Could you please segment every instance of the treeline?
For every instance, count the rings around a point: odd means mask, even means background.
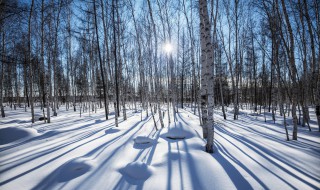
[[[320,116],[320,80],[319,76],[320,54],[320,31],[319,0],[269,0],[249,1],[239,0],[229,1],[225,0],[201,1],[207,6],[209,35],[205,36],[212,46],[208,56],[202,57],[207,44],[201,40],[201,16],[198,2],[183,0],[170,1],[166,0],[88,0],[84,1],[64,0],[33,0],[29,2],[14,0],[5,0],[0,3],[1,79],[1,107],[2,117],[6,117],[3,106],[17,107],[31,107],[32,121],[34,123],[34,103],[40,104],[44,114],[50,123],[50,115],[57,115],[57,109],[63,108],[77,110],[77,105],[91,109],[104,108],[107,120],[111,108],[116,108],[116,118],[122,113],[125,118],[128,103],[137,110],[141,108],[147,115],[161,113],[161,107],[166,108],[168,116],[187,104],[198,114],[209,107],[207,95],[202,99],[201,90],[212,85],[212,105],[222,110],[226,120],[225,106],[232,106],[234,110],[234,119],[238,119],[239,109],[252,109],[255,113],[271,112],[274,121],[278,109],[285,120],[290,114],[293,118],[294,130],[293,139],[297,138],[297,125],[310,126],[309,107],[315,108],[319,126]],[[201,75],[208,72],[212,78],[202,82],[206,78]],[[172,51],[164,49],[165,44],[172,44]],[[207,71],[203,71],[203,61],[207,61]],[[158,115],[163,128],[162,114]]]

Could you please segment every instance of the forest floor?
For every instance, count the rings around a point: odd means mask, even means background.
[[[37,190],[44,189],[151,189],[260,189],[320,189],[320,139],[313,108],[310,112],[312,132],[306,127],[298,127],[298,141],[286,141],[281,116],[277,117],[277,121],[274,125],[269,112],[267,115],[267,122],[264,122],[264,116],[252,114],[250,110],[242,110],[238,120],[232,120],[234,114],[227,112],[227,120],[223,120],[220,110],[215,112],[216,125],[215,130],[215,151],[212,155],[204,152],[205,140],[201,139],[202,131],[198,117],[192,113],[190,108],[180,109],[176,116],[176,123],[172,117],[170,126],[166,115],[164,119],[165,127],[156,132],[152,116],[146,117],[145,111],[141,120],[141,113],[135,113],[131,110],[127,112],[128,118],[125,122],[121,116],[119,120],[119,127],[114,126],[114,113],[109,115],[109,120],[105,120],[103,108],[95,113],[84,113],[79,118],[79,112],[65,111],[61,107],[57,117],[52,117],[49,125],[40,120],[31,125],[30,112],[24,112],[24,108],[11,109],[6,107],[6,118],[0,118],[0,190],[33,189]],[[36,107],[36,119],[41,115],[40,108]],[[291,140],[292,125],[288,126]],[[161,127],[156,114],[157,126]]]

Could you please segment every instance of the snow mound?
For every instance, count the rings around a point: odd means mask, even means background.
[[[85,158],[75,158],[62,165],[60,169],[60,173],[58,181],[62,182],[69,181],[82,175],[86,173],[91,170],[94,166],[93,167],[92,163],[89,163],[89,160]]]
[[[135,143],[138,144],[148,144],[153,142],[153,139],[149,138],[150,137],[141,136],[137,136],[134,140]]]
[[[143,162],[137,161],[138,162],[133,162],[128,164],[123,168],[120,169],[120,173],[124,176],[128,178],[129,178],[128,182],[134,183],[147,180],[152,174],[152,168]]]
[[[119,129],[109,129],[105,131],[105,134],[109,134],[116,133],[120,131]]]
[[[7,127],[9,128],[4,128],[0,129],[0,145],[3,145],[8,144],[13,142],[22,140],[28,138],[34,137],[34,136],[38,135],[37,131],[35,129],[29,128]]]
[[[182,123],[181,122],[175,123],[171,124],[167,130],[168,131],[161,136],[164,137],[168,139],[177,140],[187,139],[196,136],[196,132],[192,129],[186,125],[182,125]]]
[[[148,138],[150,137],[142,136],[138,136],[134,139],[134,143],[133,148],[138,149],[145,149],[151,147],[154,143],[154,139]]]

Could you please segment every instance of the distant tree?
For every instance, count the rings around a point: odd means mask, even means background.
[[[289,61],[289,68],[291,73],[290,76],[293,84],[292,85],[292,101],[291,99],[292,104],[292,108],[293,128],[293,140],[297,140],[297,132],[298,134],[297,125],[298,121],[296,113],[297,99],[297,95],[298,89],[296,77],[297,73],[297,71],[295,63],[295,59],[294,46],[295,48],[293,32],[288,14],[284,0],[281,0],[282,9],[282,13],[284,17],[285,21],[284,23],[288,33],[289,40],[286,39],[283,34],[283,30],[281,33],[281,38],[285,47]],[[280,13],[278,1],[277,2],[277,10],[280,17]]]
[[[31,40],[31,22],[34,3],[34,0],[32,0],[31,4],[29,17],[28,20],[28,54],[29,70],[30,90],[30,96],[31,114],[31,120],[33,124],[35,122],[34,113],[34,108],[33,91],[33,74],[32,61],[32,57]]]
[[[96,5],[95,1],[93,1],[94,13],[95,24],[96,36],[97,45],[99,58],[100,68],[102,84],[104,96],[103,95],[104,100],[105,114],[106,120],[108,120],[108,112],[107,107],[108,109],[107,98],[107,93],[105,81],[104,70],[100,48],[99,41],[99,34],[98,29],[97,16]]]

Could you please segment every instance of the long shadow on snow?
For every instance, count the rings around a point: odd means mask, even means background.
[[[51,125],[46,124],[46,126],[39,129],[39,132],[42,132],[48,130],[55,130],[74,125],[76,126],[78,122],[79,123],[90,122],[90,121],[95,120],[95,123],[98,123],[112,120],[115,117],[111,117],[107,120],[105,120],[105,116],[104,115],[100,115],[96,116],[86,116],[82,118],[72,119],[71,121],[65,122],[65,119],[69,118],[61,118],[61,120],[58,120],[51,124]],[[129,118],[133,116],[135,114],[129,113],[127,114],[127,118]],[[110,114],[109,115],[110,117]],[[62,125],[59,125],[60,124]]]
[[[17,124],[25,123],[30,122],[25,120],[13,119],[15,120],[11,120],[4,122],[0,122],[0,124],[4,124],[3,125],[16,123]],[[31,120],[30,121],[31,123]]]
[[[13,148],[18,147],[27,143],[38,140],[41,140],[53,137],[57,135],[69,132],[76,131],[83,129],[89,128],[91,126],[95,124],[97,124],[97,122],[92,123],[88,124],[82,126],[78,128],[71,129],[62,131],[50,131],[39,136],[33,137],[22,142],[15,144],[2,148],[0,148],[0,152],[8,150]],[[98,123],[100,123],[99,121]]]
[[[2,182],[0,182],[0,186],[10,182],[35,170],[42,167],[47,164],[55,160],[72,151],[86,144],[103,137],[108,134],[104,134],[96,138],[84,143],[77,146],[67,151],[62,154],[55,157],[33,168],[28,170]],[[99,132],[106,129],[106,127],[101,127],[104,129],[94,131],[92,132],[88,132],[80,137],[70,142],[68,142],[68,144],[60,146],[54,149],[50,149],[50,151],[48,151],[36,157],[38,158],[53,152],[58,150],[75,143],[80,142],[80,141],[90,137]],[[28,160],[18,164],[5,169],[5,170],[0,171],[0,173],[2,173],[20,165],[24,164],[36,158],[30,158],[32,159],[28,159]]]
[[[123,147],[125,144],[130,143],[130,139],[132,139],[135,134],[140,131],[145,124],[152,118],[150,115],[149,117],[145,117],[142,121],[139,121],[132,126],[125,132],[119,136],[114,139],[116,140],[111,143],[113,144],[124,136],[126,135],[134,129],[139,125],[141,125],[138,130],[133,133],[125,142],[119,145],[116,146],[119,147]],[[122,149],[120,148],[115,148],[117,149],[113,150],[111,154],[102,162],[98,168],[87,177],[85,178],[86,179],[75,188],[78,189],[84,185],[84,182],[89,181],[94,177],[94,174],[99,173],[104,167],[113,156],[120,150]],[[99,151],[98,155],[95,156],[95,158],[100,154],[107,148],[111,145],[109,145],[106,147],[105,147],[108,143],[107,141],[107,143],[100,146],[88,153],[89,154],[84,155],[84,157],[92,156],[95,152]],[[98,150],[102,148],[102,150]]]
[[[261,132],[251,127],[249,127],[245,125],[242,123],[233,123],[229,121],[230,124],[236,124],[243,127],[241,128],[246,130],[248,128],[253,131],[257,134],[263,136],[273,138],[277,141],[281,143],[284,143],[284,139],[286,138],[279,138],[273,135],[268,134],[264,133]],[[315,147],[313,148],[318,148],[320,147],[320,143],[318,142],[313,141],[303,138],[305,140],[314,143],[319,144],[319,146],[318,147],[304,142],[300,142],[301,144],[301,148],[310,148],[310,146]],[[259,125],[261,126],[257,125],[259,126],[256,125],[256,127],[263,128],[265,128],[269,130],[273,131],[277,133],[283,134],[284,137],[285,135],[285,133],[280,131],[275,130],[270,127],[263,124]],[[285,144],[289,146],[291,145],[289,144]],[[305,146],[302,146],[302,144],[305,144]],[[252,131],[247,130],[250,132]],[[320,135],[316,135],[319,136],[320,136]],[[302,138],[301,136],[300,138]]]
[[[180,178],[180,183],[181,189],[185,189],[184,186],[184,182],[183,177],[182,173],[183,175],[182,166],[181,158],[179,155],[179,172],[180,176],[179,174]],[[178,146],[178,142],[176,142],[177,150],[177,151],[180,156],[180,147]],[[192,185],[194,186],[193,182]]]
[[[279,143],[283,145],[288,146],[292,148],[299,149],[307,154],[311,155],[312,156],[319,157],[320,155],[319,151],[320,149],[319,147],[303,142],[299,141],[294,141],[297,143],[295,144],[290,144],[291,141],[288,142],[281,138],[279,138],[274,135],[263,133],[251,127],[246,126],[243,124],[239,123],[235,124],[242,129],[250,133],[261,136],[262,137]],[[311,141],[315,143],[317,142]],[[290,156],[289,154],[288,156]],[[309,149],[311,150],[308,150]]]
[[[283,132],[281,132],[285,130],[284,129],[283,123],[279,123],[278,121],[284,122],[283,121],[282,119],[278,120],[277,119],[275,124],[273,120],[269,120],[266,122],[262,121],[255,118],[254,117],[256,116],[252,116],[246,115],[242,117],[249,119],[248,120],[252,121],[253,122],[244,121],[250,124],[254,124],[258,121],[261,125],[262,126],[274,131],[281,133],[285,135],[285,133]],[[298,125],[299,134],[300,133],[304,133],[309,135],[310,136],[318,137],[320,136],[318,132],[319,131],[314,131],[314,130],[310,132],[308,129],[308,127],[303,127],[300,125]],[[273,129],[266,125],[264,124],[270,124],[279,128],[281,131],[277,131]],[[287,118],[286,120],[287,124],[291,124],[292,122],[292,118]]]
[[[25,152],[21,155],[16,155],[15,157],[23,156],[23,160],[24,159],[30,158],[29,159],[14,166],[5,170],[0,170],[0,174],[1,173],[8,170],[30,161],[34,160],[33,159],[41,157],[65,147],[74,143],[78,141],[77,140],[71,141],[69,140],[76,137],[79,137],[76,139],[82,139],[83,136],[87,136],[89,134],[88,138],[89,137],[105,129],[113,125],[113,123],[110,124],[106,126],[100,127],[97,129],[93,129],[89,131],[83,131],[80,133],[78,133],[62,141],[57,141],[59,142],[49,144],[45,144],[45,147],[51,146],[57,144],[59,145],[53,148],[54,149],[48,148],[44,150],[40,151],[39,151],[34,154],[30,154],[29,156],[24,156]],[[87,127],[95,124],[96,123],[92,123],[90,124],[85,125],[81,128],[87,128]],[[0,165],[0,166],[4,166],[5,165],[10,164],[16,161],[17,160],[4,164]],[[56,135],[57,134],[52,134],[52,136]],[[64,141],[66,141],[66,144],[64,144]],[[6,160],[1,161],[4,162],[8,160]],[[74,129],[70,131],[77,130],[75,129]],[[41,149],[39,148],[34,151]]]
[[[141,121],[139,121],[128,130],[124,133],[119,136],[116,137],[97,147],[89,152],[83,156],[81,157],[89,158],[95,155],[95,157],[90,159],[92,159],[92,160],[96,158],[107,148],[119,140],[125,135],[135,128]],[[57,183],[57,181],[61,181],[59,177],[59,175],[61,171],[63,168],[60,167],[58,168],[50,174],[44,179],[36,186],[32,189],[35,190],[50,189],[54,187]],[[107,160],[108,160],[120,149],[116,149],[108,158]],[[81,184],[75,189],[79,189],[82,185],[82,182]],[[85,182],[91,175],[84,180]],[[74,178],[69,178],[67,179],[71,180]],[[107,134],[102,135],[105,136],[109,134]],[[102,168],[100,167],[99,167],[98,170]],[[67,183],[67,182],[65,179],[64,181]],[[78,177],[80,176],[76,176],[74,177]]]
[[[43,135],[49,135],[44,137],[42,136],[35,137],[33,138],[26,141],[28,141],[39,140],[51,137],[62,133],[75,131],[88,128],[90,126],[101,122],[100,120],[96,120],[96,122],[85,125],[79,128],[76,128],[68,130],[55,133],[48,132]],[[106,126],[100,127],[97,129],[93,129],[90,131],[86,131],[88,130],[82,131],[82,132],[72,136],[73,137],[68,137],[68,139],[63,140],[66,141],[70,140],[70,139],[81,135],[86,134],[90,132],[95,132],[94,134],[99,132],[115,124],[113,123],[115,122],[111,123]],[[56,143],[47,144],[45,145],[46,147],[51,146],[55,144],[61,144],[58,146],[66,147],[62,145],[61,141],[60,141]],[[33,157],[31,156],[35,157],[35,155],[30,155],[28,156],[24,156],[24,158]],[[46,151],[45,149],[44,151],[38,152],[35,154],[40,154]],[[11,162],[1,165],[0,166],[1,166],[12,163],[13,162]],[[120,123],[124,122],[124,120],[123,120],[118,123]],[[7,161],[5,160],[1,161],[3,162]],[[16,155],[16,157],[19,156],[21,155]],[[131,116],[129,118],[133,116],[131,114]],[[56,146],[55,149],[57,148]],[[102,122],[104,122],[103,120]],[[39,150],[38,148],[37,150]],[[36,157],[38,157],[37,155]],[[0,172],[1,174],[1,170]]]
[[[191,181],[192,185],[192,189],[204,189],[201,183],[200,182],[199,176],[195,175],[193,175],[192,174],[197,174],[196,170],[197,166],[197,164],[201,164],[200,163],[196,163],[191,154],[190,153],[188,146],[186,142],[187,139],[184,139],[180,142],[183,142],[185,153],[186,151],[186,163],[188,163],[187,167],[189,171],[189,175],[190,174],[192,175]],[[179,174],[182,176],[182,173]]]
[[[222,166],[233,183],[238,189],[253,189],[249,182],[245,179],[239,171],[224,157],[230,155],[225,149],[224,147],[220,145],[220,143],[216,140],[215,139],[215,144],[218,149],[217,149],[216,153],[212,154],[212,157]],[[251,175],[259,182],[262,187],[266,188],[266,185],[260,180],[251,172]],[[179,118],[186,124],[187,124],[180,114],[178,114]],[[202,139],[198,133],[197,133],[199,138],[200,138],[204,141],[205,141],[203,138]],[[186,149],[187,147],[187,145],[185,141],[184,142]],[[190,172],[192,172],[192,169],[189,169]],[[243,165],[242,163],[242,167],[246,167]]]
[[[226,158],[226,156],[235,161],[233,158],[223,146],[216,140],[215,139],[215,144],[217,148],[217,151],[213,154],[212,155],[223,168],[237,189],[247,189],[245,190],[253,189],[253,188],[250,184],[243,176]],[[257,181],[261,184],[260,185],[266,189],[267,189],[264,183],[262,182],[258,179]],[[243,168],[244,166],[242,163],[241,167]],[[236,162],[239,164],[241,164],[241,162]],[[257,177],[253,177],[256,179],[257,179]]]
[[[58,146],[53,148],[54,149],[46,149],[42,151],[38,152],[34,154],[31,154],[28,156],[23,157],[23,159],[27,159],[26,160],[15,165],[7,168],[0,171],[0,174],[16,167],[24,164],[33,160],[37,158],[40,158],[48,154],[52,153],[72,144],[96,134],[96,131],[88,131],[90,132],[86,132],[83,134],[78,134],[72,137],[79,137],[75,139],[66,143],[66,144],[63,143]],[[13,162],[20,161],[20,159],[9,162],[1,165],[2,167],[9,164],[12,164]],[[70,140],[71,139],[67,139],[66,141]],[[18,156],[20,156],[19,154]]]
[[[259,178],[248,168],[239,160],[231,154],[225,149],[224,152],[226,153],[225,155],[227,156],[237,164],[241,167],[257,181],[260,185],[264,187],[264,189],[268,189],[268,187],[262,182],[260,178]],[[243,153],[245,155],[249,158],[255,162],[260,166],[274,175],[284,182],[288,185],[292,187],[294,190],[294,186],[293,186],[284,180],[280,176],[276,174],[268,168],[263,165],[260,163],[255,159],[247,153],[242,150],[242,149],[226,138],[217,132],[215,133],[220,136],[222,138],[228,142]],[[217,144],[221,146],[221,142],[220,144],[217,140]],[[224,133],[227,135],[230,135],[226,133]]]
[[[122,175],[120,179],[118,181],[113,188],[114,189],[126,189],[125,184],[126,180],[130,184],[131,181],[133,184],[133,185],[137,185],[136,189],[142,189],[144,182],[145,181],[139,181],[135,183],[133,181]],[[152,116],[151,115],[147,121],[146,122],[146,118],[143,120],[145,121],[136,132],[132,135],[130,137],[127,141],[127,142],[123,144],[123,145],[127,143],[128,142],[132,141],[132,139],[135,134],[142,129],[142,127],[146,124],[151,120]],[[144,151],[146,149],[141,149],[143,150],[140,150],[134,161],[137,161],[140,156]],[[148,136],[152,133],[154,129],[153,129]],[[156,143],[155,141],[153,145],[157,144]],[[155,133],[157,133],[156,131]],[[105,161],[104,163],[106,163]],[[137,124],[136,125],[137,127]]]
[[[154,132],[152,136],[152,137],[154,140],[153,145],[152,143],[152,148],[147,149],[149,150],[146,154],[141,160],[146,163],[146,164],[150,166],[156,149],[158,143],[159,137],[160,139],[160,134],[162,130],[162,128],[160,128],[160,130]],[[137,156],[135,160],[136,162],[140,158],[141,154],[146,150],[141,150]],[[144,183],[139,183],[141,184],[138,184],[136,189],[139,190],[143,189],[143,187]],[[153,130],[152,130],[148,136],[148,137],[152,134]],[[159,120],[158,118],[158,120],[157,123]]]
[[[56,120],[52,123],[44,123],[44,121],[40,121],[36,119],[34,124],[33,122],[32,124],[31,119],[27,120],[21,120],[21,122],[17,123],[20,126],[18,127],[32,128],[36,129],[38,127],[45,124],[46,125],[45,127],[41,127],[38,131],[39,132],[45,131],[46,128],[50,128],[50,127],[54,126],[56,127],[52,129],[59,129],[64,127],[69,125],[67,124],[71,124],[75,122],[77,121],[74,120],[67,122],[65,121],[67,120],[62,120],[66,118],[60,118],[62,119],[60,120]],[[89,119],[83,118],[84,119],[76,120],[78,121],[77,122],[82,121],[89,121],[93,119]],[[53,118],[57,117],[59,116],[50,116]]]
[[[195,163],[195,162],[191,154],[190,154],[188,146],[186,141],[189,139],[184,139],[180,141],[183,142],[184,148],[184,150],[186,153],[187,160],[189,173],[192,174],[196,174],[196,165],[200,163]],[[201,185],[200,180],[198,176],[192,176],[192,178],[191,180],[193,189],[204,189]],[[189,125],[185,120],[180,112],[179,114],[178,112],[178,119],[182,121],[185,125]],[[182,180],[182,167],[180,167],[181,165],[181,160],[179,160],[180,173],[180,177]],[[202,139],[200,135],[195,129],[195,131],[197,134],[198,138],[199,138],[204,142],[206,142],[203,138]],[[178,145],[178,141],[176,142],[178,151],[179,155],[180,153],[180,148]],[[239,176],[238,176],[239,178],[241,177]],[[251,188],[246,188],[249,189]],[[180,127],[182,127],[181,125]],[[210,162],[209,160],[208,162]]]
[[[40,136],[34,137],[30,139],[28,139],[22,142],[5,147],[0,149],[0,152],[14,148],[30,142],[33,141],[37,140],[41,140],[53,137],[57,135],[63,134],[64,133],[76,131],[88,128],[92,125],[99,123],[105,122],[105,120],[98,120],[95,118],[94,118],[91,120],[96,119],[94,123],[91,123],[84,125],[80,127],[75,127],[72,129],[70,129],[62,131],[48,131],[48,132],[43,134]],[[133,114],[132,114],[127,117],[129,118],[133,116]],[[57,123],[53,124],[51,125],[57,125]],[[115,124],[113,123],[109,124],[108,125],[108,126],[112,124]],[[122,121],[118,122],[121,123]],[[65,127],[66,125],[62,126]],[[49,125],[48,127],[50,127]]]
[[[274,135],[263,133],[251,127],[246,126],[244,123],[235,122],[229,121],[222,121],[233,125],[237,125],[250,133],[254,134],[259,135],[266,138],[277,141],[278,142],[287,146],[289,146],[295,148],[308,148],[312,147],[314,149],[319,149],[320,145],[320,143],[313,141],[300,137],[301,138],[312,143],[319,144],[319,146],[316,146],[305,142],[297,141],[300,144],[290,144],[286,141],[283,141],[286,139],[279,138]],[[262,123],[260,127],[260,125],[254,125],[257,127],[270,130],[275,132],[278,133],[283,134],[284,138],[285,137],[285,133],[271,128],[272,127],[267,126]],[[276,124],[274,125],[278,127],[280,126],[281,128],[281,125],[276,125]],[[223,124],[222,122],[219,123]],[[249,128],[250,130],[247,129]],[[283,128],[282,129],[283,131]],[[252,132],[253,131],[255,132]]]
[[[153,138],[156,134],[156,138],[154,140],[155,142],[151,149],[150,148],[147,154],[146,154],[144,158],[142,158],[142,161],[146,162],[147,165],[151,165],[152,160],[157,144],[162,129],[159,129],[161,130],[155,132],[153,135]],[[125,182],[131,180],[127,180],[126,177],[122,176],[120,180],[117,183],[113,189],[119,189],[119,190],[128,188],[129,187],[125,187]],[[132,184],[135,185],[136,185],[136,189],[139,190],[143,189],[144,181],[138,181]],[[138,161],[141,155],[145,150],[145,149],[141,150],[140,150],[134,161]],[[171,176],[171,168],[170,166],[168,178],[170,181],[171,179],[169,176]],[[149,133],[148,138],[153,131],[153,129],[150,134]],[[169,188],[167,187],[167,189],[171,189]],[[147,159],[146,161],[144,160]]]
[[[280,162],[289,166],[303,174],[303,175],[311,178],[317,181],[320,181],[312,176],[311,176],[300,169],[294,166],[290,163],[284,163],[283,161],[276,157],[278,155],[275,155],[267,149],[252,141],[242,137],[242,136],[234,134],[226,130],[222,127],[218,125],[216,128],[217,130],[218,131],[227,135],[247,146],[249,148],[254,151],[262,157],[267,160],[274,165],[300,181],[305,184],[315,189],[317,189],[317,187],[305,180],[295,174],[276,162],[271,159],[267,156],[261,153],[262,152],[268,154],[272,157],[276,159]],[[223,138],[230,143],[248,157],[254,161],[262,167],[277,177],[291,187],[294,188],[290,183],[286,181],[280,176],[275,173],[268,168],[263,165],[247,153],[233,143],[222,135],[218,133],[216,134],[220,135]],[[245,170],[249,173],[252,172],[248,169]]]
[[[134,161],[138,161],[142,154],[143,154],[147,149],[148,151],[142,159],[140,159],[148,165],[150,166],[151,164],[152,159],[157,146],[159,137],[162,130],[162,128],[159,129],[161,130],[155,131],[153,134],[154,129],[154,127],[147,137],[151,137],[149,136],[153,133],[152,137],[153,141],[153,143],[149,146],[142,146],[138,148],[143,150],[140,150]],[[115,189],[120,189],[123,187],[124,177],[122,176],[120,180],[118,182],[115,187]],[[144,182],[140,182],[139,184],[138,182],[136,189],[139,190],[143,189]],[[155,122],[158,123],[159,119]]]
[[[27,174],[48,164],[53,161],[58,159],[59,158],[76,149],[88,143],[98,139],[104,136],[105,136],[105,134],[89,141],[79,145],[57,156],[33,168],[19,174],[15,176],[0,183],[0,186],[5,185],[5,184],[17,179]],[[73,141],[69,144],[59,148],[60,149],[64,147],[74,143],[79,142],[84,139],[88,138],[90,135],[86,136],[82,136],[84,137],[77,139]],[[23,163],[19,163],[20,166]],[[53,151],[50,151],[50,153],[53,152]],[[2,170],[1,174],[3,172]],[[49,153],[44,153],[47,154]],[[55,151],[57,150],[53,150]],[[24,163],[26,163],[25,161]],[[11,166],[10,168],[12,168]],[[8,170],[7,168],[6,170]]]
[[[188,163],[186,166],[189,172],[190,176],[192,176],[191,179],[187,179],[191,181],[192,189],[204,189],[204,188],[201,183],[201,181],[198,175],[196,175],[197,173],[197,164],[192,155],[189,150],[189,148],[187,144],[187,140],[190,138],[175,140],[164,138],[168,143],[168,172],[167,185],[167,189],[176,189],[176,187],[171,187],[172,166],[172,159],[176,159],[178,161],[179,169],[179,175],[181,182],[181,188],[185,188],[183,186],[182,163],[182,159],[181,161],[182,154],[185,154],[186,159],[186,163]],[[172,151],[171,145],[176,144],[177,148],[177,152],[172,152]],[[179,126],[177,126],[178,121],[174,124],[177,125],[174,127],[178,128],[178,127],[182,128],[182,123],[179,123]],[[178,113],[179,118],[176,118],[183,120],[183,124],[184,122],[187,126],[187,122],[184,121],[180,115],[180,113]],[[183,146],[183,148],[179,146],[179,142],[182,142]],[[197,132],[198,136],[200,135]]]
[[[181,113],[177,113],[177,114],[179,118],[185,125],[189,125],[185,120],[184,118],[183,120],[183,115],[182,117]],[[198,132],[198,131],[195,130],[195,131],[197,134],[197,135],[201,140],[205,142],[205,141]]]
[[[283,160],[285,158],[277,158],[278,155],[275,155],[265,148],[249,140],[242,137],[242,136],[231,133],[221,127],[217,127],[217,130],[228,135],[236,140],[240,141],[245,145],[254,150],[263,157],[270,162],[285,171],[289,174],[303,182],[312,187],[316,189],[318,189],[316,187],[305,180],[301,178],[284,168],[283,167],[272,160],[253,147],[254,146],[260,148],[263,152],[268,153],[274,158],[283,163],[288,165],[302,173],[302,174],[307,176],[317,181],[319,181],[319,179],[317,179],[312,176],[311,176],[300,169],[292,165],[288,159],[284,163]],[[293,186],[284,180],[279,176],[261,164],[246,153],[241,149],[221,135],[220,136],[229,142],[235,147],[237,148],[247,156],[272,173],[287,184],[293,188],[295,188]],[[284,144],[283,140],[279,140],[279,139],[274,137],[274,136],[264,134],[260,132],[259,136],[260,135],[269,136],[269,138],[276,141]],[[247,129],[243,129],[250,131],[248,132],[252,132]],[[274,130],[274,131],[279,132],[279,131]],[[245,127],[247,126],[241,125]],[[242,162],[237,161],[240,163]]]
[[[75,122],[80,123],[91,122],[89,121],[95,120],[96,123],[100,121],[100,118],[93,117],[91,118],[83,118],[78,120],[76,119],[72,119],[71,121],[67,121],[66,123],[66,119],[69,119],[67,118],[60,118],[65,120],[58,120],[52,122],[48,124],[49,123],[41,123],[45,125],[45,126],[39,128],[38,131],[40,133],[42,133],[48,130],[56,130],[60,129],[74,125],[76,125]]]

